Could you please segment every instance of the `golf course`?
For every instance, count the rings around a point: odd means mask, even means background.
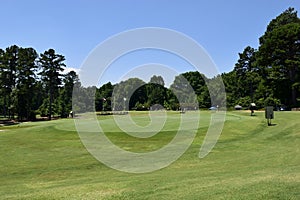
[[[208,111],[200,111],[200,121],[196,136],[187,151],[177,160],[167,167],[153,172],[136,174],[123,172],[110,168],[95,159],[84,147],[76,130],[73,119],[63,119],[48,121],[28,122],[12,125],[6,125],[0,126],[0,152],[1,156],[0,169],[0,199],[142,199],[300,199],[300,112],[293,111],[274,112],[275,116],[271,126],[267,125],[264,112],[255,112],[255,116],[250,116],[250,111],[233,111],[227,112],[224,127],[217,143],[211,152],[205,157],[200,159],[198,155],[210,122],[211,116],[215,113]],[[138,138],[125,134],[114,122],[113,115],[98,115],[97,118],[107,137],[117,146],[127,151],[134,152],[150,152],[161,148],[169,143],[176,134],[181,114],[171,110],[167,115],[167,119],[160,132],[148,138]],[[134,121],[141,126],[146,126],[150,121],[147,111],[129,113]],[[196,114],[191,111],[183,115],[191,116]]]

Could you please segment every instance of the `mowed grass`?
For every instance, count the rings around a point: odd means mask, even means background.
[[[0,199],[300,199],[300,112],[275,112],[274,126],[267,126],[263,112],[255,112],[256,116],[251,117],[249,112],[228,112],[224,128],[217,144],[209,155],[202,159],[198,158],[199,151],[208,127],[211,113],[203,111],[200,115],[200,125],[193,143],[183,156],[166,168],[154,172],[143,174],[131,174],[114,170],[102,164],[91,156],[83,146],[77,133],[72,119],[57,120],[49,122],[43,122],[23,123],[19,125],[0,127]],[[115,144],[128,151],[143,152],[152,151],[166,145],[174,136],[178,127],[178,113],[170,112],[168,118],[162,131],[153,137],[147,138],[135,138],[127,135],[120,130],[113,121],[112,116],[99,116],[99,121],[108,136]],[[142,126],[150,122],[149,117],[146,113],[132,113],[132,117],[135,122]],[[186,115],[193,115],[193,113],[186,113]]]

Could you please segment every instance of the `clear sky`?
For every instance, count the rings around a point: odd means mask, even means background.
[[[0,15],[1,19],[0,38],[0,48],[5,48],[14,44],[24,47],[33,47],[40,53],[50,48],[65,56],[67,66],[73,68],[79,68],[87,56],[97,45],[113,35],[131,29],[145,27],[159,27],[171,29],[181,32],[191,37],[204,47],[216,64],[220,72],[227,72],[232,70],[238,58],[238,53],[243,51],[246,46],[258,47],[258,39],[265,31],[267,24],[274,18],[289,7],[293,7],[300,13],[300,0],[210,0],[206,1],[202,0],[23,0],[0,0]],[[130,56],[107,75],[106,80],[117,81],[116,76],[123,76],[118,68],[122,65],[128,65],[125,71],[131,67],[152,61],[153,55],[138,62],[134,60],[142,57],[138,56],[129,60]],[[184,62],[178,62],[177,71],[185,71]],[[153,59],[153,63],[161,61]],[[176,65],[173,61],[171,65]]]

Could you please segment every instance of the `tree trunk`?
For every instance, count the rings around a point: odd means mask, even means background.
[[[291,102],[292,100],[291,104],[292,102],[292,106],[296,106],[297,102],[297,92],[295,88],[292,88],[292,97]]]
[[[297,102],[297,93],[296,88],[292,87],[291,90],[291,106],[296,106]],[[296,75],[296,71],[295,67],[291,67],[291,69],[289,71],[289,76],[291,83],[289,84],[293,85],[295,83]]]
[[[49,93],[50,91],[49,98],[49,112],[48,119],[51,120],[52,112],[52,103],[53,99],[52,101],[53,98],[52,91],[51,87],[50,89]]]
[[[7,116],[7,98],[5,94],[4,101],[4,118],[8,117]]]

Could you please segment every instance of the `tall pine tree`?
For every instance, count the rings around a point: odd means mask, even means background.
[[[64,65],[65,57],[62,55],[56,54],[54,49],[49,49],[49,50],[40,55],[39,63],[40,63],[41,70],[40,74],[46,90],[48,94],[48,118],[50,121],[53,113],[53,104],[59,93],[59,87],[62,83],[62,74],[61,74],[64,69],[65,63]]]

